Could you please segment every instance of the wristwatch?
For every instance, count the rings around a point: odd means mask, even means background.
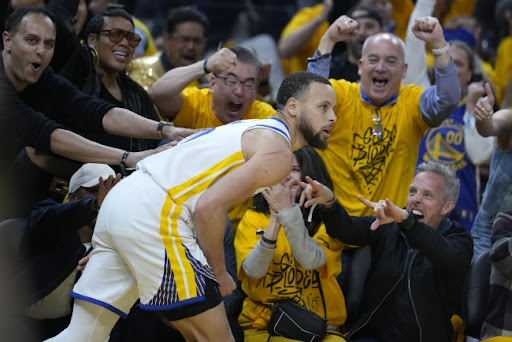
[[[160,139],[161,139],[165,138],[163,134],[163,130],[164,126],[173,126],[175,125],[171,122],[164,121],[160,121],[158,124],[157,129],[157,134]]]
[[[412,225],[413,226],[417,219],[416,215],[410,210],[407,210],[408,214],[408,215],[405,220],[400,223],[398,223],[398,227],[403,231],[407,231],[411,229]]]

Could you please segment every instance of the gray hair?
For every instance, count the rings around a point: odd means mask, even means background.
[[[437,174],[443,176],[445,179],[444,198],[448,201],[452,201],[456,203],[459,195],[460,189],[460,182],[456,175],[454,171],[444,164],[438,162],[432,161],[427,161],[429,162],[424,162],[417,166],[416,175],[422,172],[429,172]]]

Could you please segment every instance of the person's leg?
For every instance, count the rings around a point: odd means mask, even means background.
[[[89,342],[102,342],[107,341],[111,331],[119,318],[119,316],[111,311],[95,304],[77,299],[74,304],[71,321],[68,327],[58,335],[46,341],[49,342],[74,342],[78,341]]]
[[[226,316],[224,305],[221,301],[217,306],[197,315],[172,322],[172,323],[181,333],[187,341],[196,341],[200,342],[205,341],[218,341],[235,342]]]
[[[205,285],[204,300],[184,305],[165,311],[160,312],[169,322],[174,328],[178,329],[183,336],[188,341],[222,341],[235,342],[228,321],[219,286],[217,282],[209,278],[204,278]]]

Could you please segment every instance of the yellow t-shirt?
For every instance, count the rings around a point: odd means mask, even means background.
[[[215,127],[225,124],[219,120],[213,112],[211,104],[212,102],[212,95],[209,88],[200,89],[193,87],[188,87],[182,91],[183,99],[183,104],[173,121],[175,126],[195,129]],[[241,119],[264,119],[275,115],[276,111],[273,107],[266,103],[255,100]]]
[[[351,216],[373,215],[373,211],[357,200],[357,194],[374,201],[387,198],[400,207],[405,206],[408,193],[408,187],[414,176],[419,144],[429,125],[423,120],[418,101],[424,88],[414,85],[409,85],[400,88],[396,103],[380,108],[380,114],[383,140],[379,142],[378,137],[372,134],[378,128],[373,118],[376,114],[376,107],[369,105],[362,101],[359,84],[345,81],[330,79],[337,96],[337,105],[335,109],[337,120],[328,142],[328,149],[319,152],[325,163],[333,181],[335,194],[338,200]]]
[[[260,279],[253,279],[248,277],[243,270],[242,263],[261,237],[258,232],[267,228],[270,219],[270,215],[254,211],[248,210],[241,221],[234,240],[237,262],[238,276],[242,283],[242,289],[248,296],[244,301],[242,311],[239,317],[239,322],[244,329],[254,328],[261,330],[266,329],[271,315],[271,309],[265,304],[270,304],[276,300],[290,298],[322,317],[325,315],[318,283],[319,279],[323,292],[329,324],[338,327],[343,324],[346,318],[346,310],[344,297],[336,278],[341,272],[341,254],[344,244],[340,241],[330,237],[326,232],[323,223],[313,238],[325,251],[327,258],[326,264],[317,270],[320,278],[311,270],[306,270],[296,262],[283,228],[279,231],[276,247],[272,261],[266,275]]]
[[[510,57],[512,54],[512,37],[508,36],[503,38],[500,42],[497,50],[497,54],[495,62],[495,68],[494,68],[496,77],[492,80],[495,87],[497,104],[501,104],[503,100],[506,87],[510,77],[512,74],[512,60]]]
[[[312,57],[314,54],[323,35],[329,27],[329,21],[324,21],[315,32],[307,44],[294,56],[290,58],[281,59],[285,76],[298,71],[303,71],[307,70],[307,58]],[[306,7],[296,13],[282,31],[281,38],[284,38],[314,18],[320,15],[323,10],[324,4],[320,4],[313,7]]]

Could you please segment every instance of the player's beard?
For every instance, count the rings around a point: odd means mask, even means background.
[[[321,136],[322,131],[315,133],[312,126],[309,121],[306,120],[306,115],[302,112],[299,123],[299,129],[303,136],[310,146],[324,151],[327,147],[327,141],[322,139]]]

